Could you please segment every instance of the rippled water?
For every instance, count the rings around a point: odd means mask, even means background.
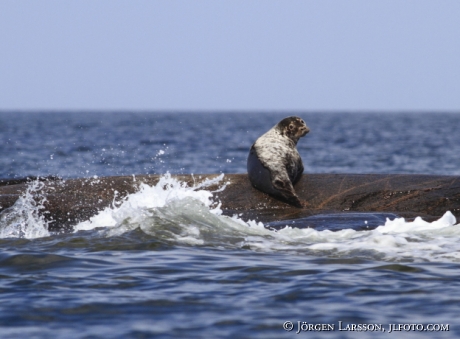
[[[22,177],[29,175],[57,175],[68,177],[144,174],[149,173],[245,173],[248,149],[256,138],[286,116],[294,114],[301,115],[311,129],[310,133],[298,143],[298,148],[303,158],[306,172],[317,173],[414,173],[460,175],[460,137],[459,133],[460,119],[458,114],[429,114],[301,113],[296,112],[278,113],[155,113],[5,113],[0,113],[0,178]]]
[[[290,227],[275,231],[254,222],[223,216],[211,193],[198,188],[186,187],[165,175],[162,183],[153,187],[146,186],[119,206],[106,209],[96,216],[78,225],[74,233],[57,235],[46,233],[46,222],[32,213],[37,206],[28,205],[27,195],[14,211],[2,212],[0,222],[3,236],[0,242],[0,337],[11,338],[181,338],[274,338],[303,336],[323,338],[418,337],[459,337],[460,234],[456,219],[448,212],[437,222],[389,220],[367,230],[359,218],[339,227],[333,220],[324,222],[330,229],[298,229]],[[97,113],[35,114],[1,113],[0,118],[0,177],[9,178],[31,175],[56,175],[71,177],[148,173],[244,173],[247,152],[253,140],[287,114],[197,114]],[[460,162],[460,116],[453,114],[311,114],[300,114],[313,131],[298,143],[307,172],[460,174]],[[390,324],[438,324],[443,331],[391,331]],[[334,325],[332,332],[297,332],[301,323]],[[381,324],[385,331],[339,331],[351,324]],[[291,332],[282,328],[286,320],[294,324]]]

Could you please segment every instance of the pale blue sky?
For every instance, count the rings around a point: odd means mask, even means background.
[[[90,0],[0,0],[0,109],[145,110],[322,110],[460,110],[460,0],[400,0],[368,1],[325,0],[309,1],[231,0],[227,1],[175,0],[144,1]]]

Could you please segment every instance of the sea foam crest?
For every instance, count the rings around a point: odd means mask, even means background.
[[[88,220],[75,225],[74,231],[100,229],[99,234],[104,237],[116,236],[138,228],[159,240],[175,244],[231,248],[243,248],[265,252],[285,252],[324,257],[361,257],[366,259],[392,261],[460,261],[460,228],[455,217],[451,212],[447,212],[438,220],[429,223],[417,217],[414,221],[407,221],[403,218],[387,219],[385,224],[371,230],[356,230],[351,228],[333,232],[328,230],[321,231],[310,228],[299,229],[288,226],[278,231],[267,229],[261,222],[245,221],[237,216],[230,217],[222,215],[221,205],[214,200],[213,193],[208,190],[211,185],[221,184],[219,191],[224,190],[223,175],[190,186],[166,174],[160,178],[157,184],[152,186],[141,184],[138,192],[129,195],[119,202],[115,202]],[[13,206],[0,213],[0,237],[17,237],[32,238],[48,236],[48,223],[43,217],[45,198],[39,194],[44,185],[41,181],[31,182],[26,191]]]
[[[182,244],[229,248],[244,248],[266,252],[291,252],[317,256],[336,257],[360,257],[372,259],[397,261],[401,260],[444,261],[460,260],[460,227],[456,226],[456,219],[449,211],[440,219],[430,223],[418,218],[411,222],[403,218],[389,219],[384,224],[372,230],[363,230],[345,229],[334,232],[327,230],[320,231],[310,228],[303,229],[287,227],[278,231],[268,230],[261,222],[245,221],[237,216],[230,217],[222,215],[220,205],[213,201],[213,193],[204,189],[223,180],[223,176],[189,187],[166,174],[155,186],[141,185],[139,192],[130,195],[118,206],[114,205],[105,209],[89,220],[78,225],[75,230],[85,230],[102,227],[101,234],[108,237],[116,236],[137,228],[161,241]]]
[[[213,192],[205,189],[213,185],[220,184],[223,178],[224,174],[212,179],[207,179],[190,187],[167,174],[160,178],[159,182],[153,186],[141,184],[138,192],[128,195],[119,205],[115,204],[106,208],[87,221],[80,223],[75,227],[75,231],[102,228],[101,232],[102,236],[116,236],[139,227],[144,232],[161,240],[192,245],[228,246],[235,246],[240,247],[246,236],[253,234],[255,229],[259,229],[258,234],[270,235],[272,232],[264,228],[263,223],[246,222],[236,217],[223,216],[220,203],[213,200]],[[224,190],[226,186],[224,182],[216,192]]]
[[[141,182],[138,192],[129,195],[119,203],[114,203],[86,221],[82,222],[75,226],[74,231],[93,229],[99,227],[114,227],[121,223],[136,223],[152,213],[153,209],[161,208],[177,200],[181,200],[187,198],[191,198],[203,205],[212,213],[221,213],[220,204],[215,204],[212,200],[212,192],[202,189],[220,182],[223,178],[223,174],[213,179],[207,179],[199,184],[190,187],[185,183],[174,178],[168,173],[160,177],[156,185],[150,186]],[[221,189],[225,188],[224,184]]]
[[[45,184],[37,179],[29,183],[26,190],[17,200],[14,205],[4,210],[0,214],[0,238],[27,238],[29,239],[50,236],[48,229],[48,222],[44,217],[43,213],[45,208],[46,197],[40,193]]]
[[[360,257],[393,261],[460,261],[460,225],[456,225],[456,217],[448,210],[441,218],[430,223],[425,221],[418,217],[413,221],[407,221],[403,218],[397,218],[393,220],[387,219],[384,225],[372,230],[357,231],[353,229],[345,229],[335,232],[327,230],[323,231],[317,231],[313,229],[298,229],[287,227],[277,232],[289,238],[292,245],[298,249],[302,248],[306,251],[315,255]]]

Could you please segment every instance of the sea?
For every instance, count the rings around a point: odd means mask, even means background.
[[[275,230],[260,222],[222,215],[216,196],[202,187],[187,186],[175,179],[174,174],[220,174],[217,180],[225,191],[225,174],[245,173],[248,151],[254,141],[284,117],[295,115],[304,119],[312,131],[297,143],[305,168],[305,173],[359,173],[460,175],[460,113],[416,112],[101,112],[4,112],[0,114],[0,179],[57,176],[64,179],[147,174],[162,174],[160,183],[153,186],[143,185],[139,191],[127,197],[121,205],[113,205],[77,225],[73,232],[56,234],[48,231],[46,220],[36,213],[39,206],[30,202],[31,191],[39,195],[41,182],[31,180],[28,189],[12,208],[0,212],[0,338],[434,338],[458,338],[460,334],[460,223],[448,210],[437,220],[387,218],[374,228],[364,229],[361,221],[352,219],[338,227],[332,215],[322,229],[286,227]]]

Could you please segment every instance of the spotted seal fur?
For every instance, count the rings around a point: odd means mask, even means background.
[[[267,132],[258,138],[251,148],[249,154],[247,161],[247,167],[249,179],[254,187],[262,191],[300,208],[305,206],[306,202],[301,202],[295,191],[293,186],[299,181],[303,172],[304,168],[300,155],[296,148],[297,143],[299,139],[307,134],[310,130],[301,118],[293,116],[282,120]]]

